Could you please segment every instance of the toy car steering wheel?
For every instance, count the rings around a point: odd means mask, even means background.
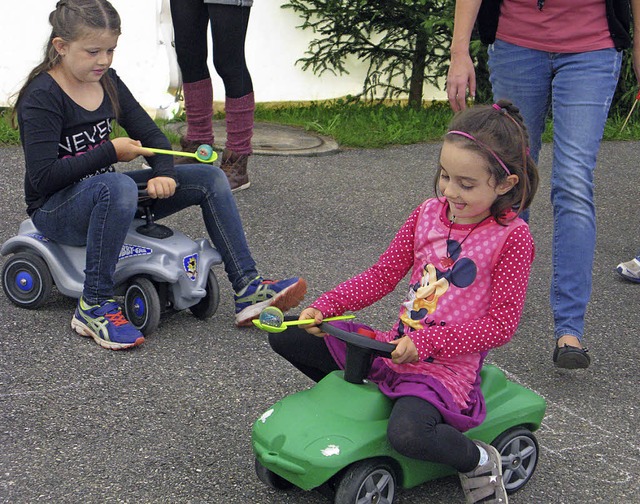
[[[138,202],[144,205],[144,202],[155,201],[154,199],[149,196],[147,189],[147,182],[136,182],[137,187],[138,191]],[[180,185],[176,180],[176,190]]]
[[[329,323],[322,323],[319,327],[323,331],[339,339],[347,344],[347,353],[345,365],[344,376],[345,380],[351,383],[361,384],[369,373],[373,359],[377,355],[386,358],[391,358],[391,352],[396,348],[393,344],[375,340],[366,336],[343,330]]]
[[[166,226],[154,222],[152,207],[157,200],[149,196],[147,189],[147,182],[136,182],[138,193],[138,213],[145,219],[146,223],[136,228],[136,231],[146,236],[161,239],[169,238],[174,234],[172,230]],[[180,184],[176,182],[176,190]]]

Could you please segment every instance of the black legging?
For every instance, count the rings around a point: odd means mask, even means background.
[[[250,8],[219,4],[206,4],[201,0],[171,0],[170,4],[174,31],[176,53],[184,83],[191,83],[210,78],[208,66],[207,26],[210,22],[213,53],[213,61],[216,71],[224,83],[226,97],[239,98],[253,92],[252,81],[245,61],[245,41],[250,12]]]
[[[323,339],[309,334],[305,331],[297,327],[290,327],[284,331],[279,333],[269,333],[269,342],[273,350],[284,358],[300,371],[314,381],[318,382],[328,374],[333,371],[339,370],[340,368],[331,355]]]
[[[475,468],[479,461],[479,451],[475,444],[458,430],[445,423],[439,411],[430,403],[420,398],[412,396],[405,396],[395,400],[389,420],[387,434],[390,443],[396,451],[408,457],[445,464],[453,467],[460,472],[468,472]],[[310,378],[317,382],[329,373],[339,368],[322,338],[316,337],[297,327],[290,327],[282,333],[269,333],[269,342],[273,350]]]

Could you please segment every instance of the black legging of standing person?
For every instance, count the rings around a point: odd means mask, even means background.
[[[478,465],[480,454],[476,445],[458,430],[443,422],[442,415],[432,404],[416,396],[404,396],[395,400],[387,427],[387,435],[390,443],[396,451],[408,457],[449,465],[460,472],[469,472]],[[311,335],[298,327],[290,327],[281,333],[269,333],[269,342],[273,350],[312,380],[317,382],[329,373],[340,369],[328,349],[323,338]]]
[[[208,40],[207,25],[211,24],[211,31],[214,67],[224,84],[226,97],[239,98],[253,92],[252,82],[245,58],[245,41],[251,7],[217,4],[206,4],[201,0],[171,0],[170,4],[174,30],[176,53],[182,76],[183,82],[188,83],[197,82],[210,77],[208,65]]]

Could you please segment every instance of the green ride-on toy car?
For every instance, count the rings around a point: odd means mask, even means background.
[[[345,370],[332,372],[311,388],[283,398],[266,411],[253,425],[252,436],[256,472],[260,480],[274,489],[285,490],[295,486],[305,490],[315,489],[333,498],[335,504],[392,504],[399,488],[411,488],[427,481],[456,473],[454,469],[444,465],[408,458],[395,451],[387,441],[387,425],[393,402],[379,391],[377,385],[365,379],[370,369],[373,356],[378,355],[389,358],[394,346],[323,323],[321,329],[347,343],[347,358]],[[533,432],[540,427],[546,408],[546,400],[532,391],[507,379],[497,366],[486,364],[481,371],[481,387],[486,402],[487,416],[482,424],[466,433],[470,438],[492,444],[501,452],[504,484],[509,494],[523,487],[534,473],[539,455],[539,447]]]

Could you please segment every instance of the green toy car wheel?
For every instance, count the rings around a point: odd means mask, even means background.
[[[396,475],[392,466],[383,459],[365,459],[351,465],[343,472],[336,489],[334,504],[393,504],[396,492]]]
[[[501,454],[503,474],[503,479],[506,491],[511,494],[522,488],[529,480],[533,474],[537,465],[539,449],[538,443],[534,435],[528,429],[521,427],[515,427],[501,434],[492,444]]]

